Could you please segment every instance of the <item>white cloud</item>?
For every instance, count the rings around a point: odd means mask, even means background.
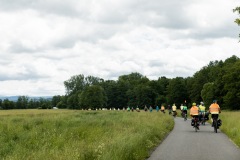
[[[178,76],[184,77],[191,76],[200,69],[211,61],[218,60],[223,60],[235,54],[240,57],[238,40],[239,28],[234,22],[236,16],[231,10],[239,5],[237,0],[190,1],[140,0],[119,0],[115,1],[99,0],[72,0],[66,1],[48,0],[21,0],[17,1],[9,0],[1,0],[0,5],[0,19],[1,23],[0,32],[1,36],[0,43],[0,95],[25,95],[36,96],[64,94],[64,86],[62,82],[77,74],[91,75],[106,79],[117,79],[120,75],[138,72],[150,78],[156,79],[161,76],[172,78]]]

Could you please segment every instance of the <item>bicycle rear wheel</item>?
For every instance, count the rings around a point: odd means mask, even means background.
[[[217,133],[217,126],[218,128],[217,124],[217,120],[215,118],[214,123],[214,132]]]

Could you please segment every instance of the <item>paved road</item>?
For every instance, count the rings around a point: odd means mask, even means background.
[[[148,160],[240,160],[240,149],[236,147],[236,145],[231,142],[227,136],[219,130],[219,133],[214,133],[213,129],[209,123],[204,126],[200,126],[200,130],[197,132],[192,128],[190,120],[184,121],[183,118],[175,118],[175,125],[173,130],[168,136],[162,143],[152,154]]]

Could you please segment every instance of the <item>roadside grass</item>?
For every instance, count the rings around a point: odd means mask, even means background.
[[[222,126],[220,127],[221,131],[225,133],[239,148],[240,146],[240,112],[238,111],[222,111],[222,112],[219,117],[222,121]]]
[[[167,114],[163,114],[159,112],[149,112],[99,111],[62,110],[16,110],[6,111],[0,110],[0,157],[5,160],[23,160],[27,159],[42,160],[50,160],[54,159],[63,160],[73,160],[77,159],[82,160],[110,160],[139,160],[144,159],[149,156],[150,151],[160,143],[163,139],[172,129],[174,125],[173,118]]]

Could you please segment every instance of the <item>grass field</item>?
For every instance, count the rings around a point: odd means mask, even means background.
[[[240,147],[240,113],[239,111],[237,112],[223,111],[220,115],[220,117],[219,117],[222,121],[222,126],[219,128],[225,133],[226,133],[229,138],[239,147]]]
[[[92,160],[96,159],[101,160],[142,160],[146,158],[154,147],[159,144],[162,139],[172,130],[174,123],[172,117],[158,112],[144,112],[104,111],[90,111],[68,110],[12,110],[6,111],[0,110],[0,158],[6,160],[24,160],[29,159],[40,160],[44,159],[45,160],[55,159],[60,160],[73,160],[77,159],[86,160]]]

